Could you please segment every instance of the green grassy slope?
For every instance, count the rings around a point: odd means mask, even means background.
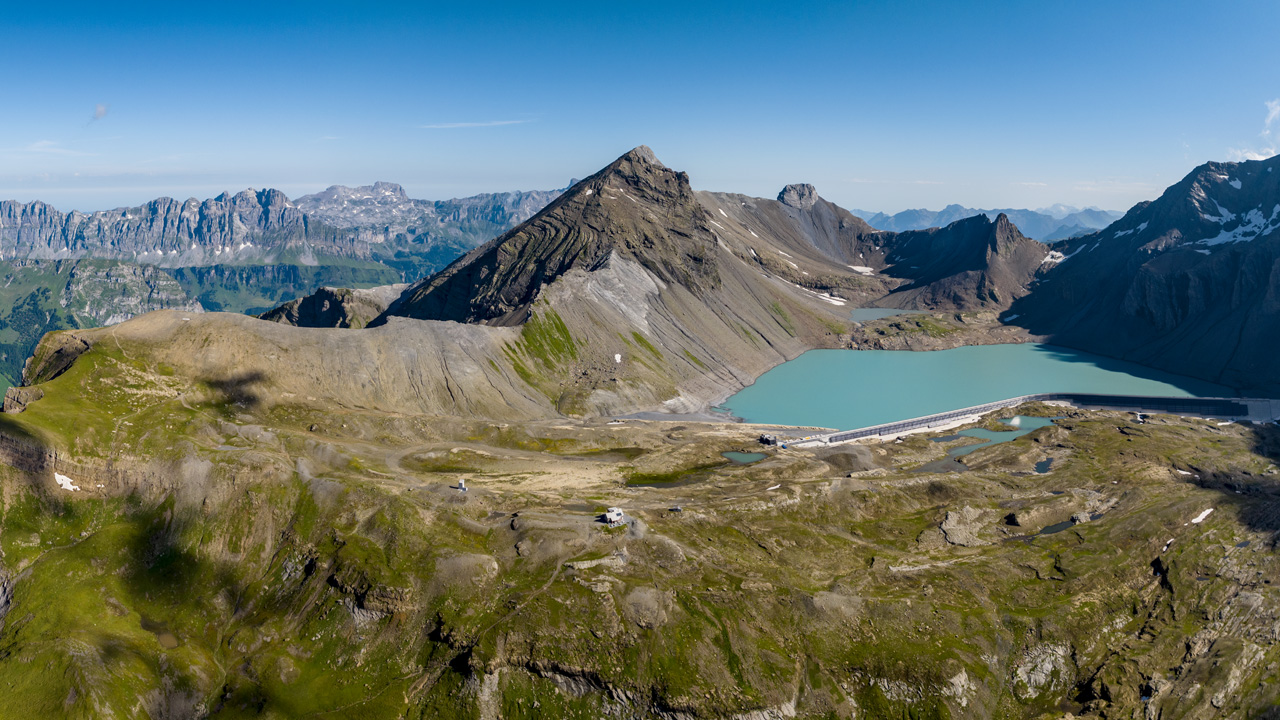
[[[0,467],[0,569],[13,593],[0,633],[0,715],[91,717],[482,717],[597,717],[620,711],[718,717],[765,708],[793,708],[798,716],[881,718],[1131,716],[1157,687],[1161,717],[1200,717],[1219,693],[1222,714],[1254,715],[1276,700],[1270,673],[1280,651],[1268,638],[1277,616],[1275,533],[1277,435],[1269,429],[1168,418],[1137,425],[1122,415],[1082,415],[969,456],[972,472],[937,476],[912,475],[910,469],[943,453],[927,436],[877,449],[884,472],[853,478],[803,451],[780,452],[759,466],[711,468],[695,485],[624,490],[624,475],[589,488],[530,485],[539,473],[505,471],[499,455],[581,468],[605,436],[627,444],[626,467],[651,472],[703,466],[734,440],[680,426],[563,438],[555,427],[523,428],[280,405],[264,408],[235,390],[177,377],[149,364],[145,347],[105,348],[99,344],[44,388],[46,395],[18,416],[0,416],[0,436],[58,452],[57,469],[85,487],[77,493],[58,490],[41,464]],[[1100,509],[1100,517],[1057,534],[1031,537],[1039,527],[1010,527],[1005,515],[1072,504]],[[949,545],[938,530],[949,512],[965,507],[979,511],[978,545]],[[624,503],[645,527],[611,530],[590,523],[594,505]],[[422,443],[438,443],[454,461],[399,462]],[[1056,458],[1048,476],[1025,471],[1045,455]],[[448,491],[461,471],[469,475],[470,495]],[[1217,508],[1202,524],[1188,522],[1206,507]]]

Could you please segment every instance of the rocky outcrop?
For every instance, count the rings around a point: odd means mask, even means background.
[[[797,209],[806,210],[812,208],[819,198],[815,188],[812,184],[793,184],[785,186],[776,199],[784,204]]]
[[[262,319],[301,327],[362,328],[383,313],[407,286],[405,283],[369,289],[346,289],[322,287],[311,295],[291,301],[258,316]]]
[[[19,413],[26,409],[27,405],[40,399],[44,396],[44,392],[40,388],[20,387],[11,387],[6,390],[3,402],[3,413]]]
[[[70,332],[48,333],[44,336],[24,365],[22,376],[22,385],[27,386],[41,384],[57,377],[67,370],[77,358],[92,347],[93,339],[80,334]]]
[[[982,526],[981,519],[983,514],[981,510],[969,506],[965,506],[959,510],[947,512],[940,528],[946,540],[949,544],[967,547],[973,547],[988,544],[986,540],[979,537]]]

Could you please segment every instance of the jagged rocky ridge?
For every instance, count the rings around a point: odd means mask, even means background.
[[[1280,348],[1280,224],[1280,161],[1279,157],[1263,161],[1208,163],[1197,168],[1154,201],[1141,203],[1103,231],[1055,245],[1031,294],[1012,306],[1017,323],[1058,343],[1218,382],[1252,393],[1280,393],[1280,366],[1274,361]]]
[[[293,253],[297,260],[314,262],[317,255],[368,258],[369,248],[350,234],[314,221],[289,202],[285,194],[271,189],[259,191],[247,190],[233,195],[225,193],[209,200],[159,198],[139,207],[101,211],[88,214],[75,211],[65,214],[43,203],[0,202],[0,258],[64,259],[89,257],[136,261],[166,267],[195,266],[238,262],[283,260],[284,253]]]
[[[291,201],[280,190],[247,190],[206,200],[159,198],[141,206],[88,213],[61,212],[41,202],[0,201],[0,258],[62,259],[88,257],[135,261],[165,267],[178,267],[267,262],[315,264],[325,257],[370,259],[382,255],[394,256],[395,248],[425,254],[434,244],[470,248],[536,213],[561,191],[497,193],[444,201],[410,200],[399,185],[380,182],[373,186],[350,188],[338,186]]]

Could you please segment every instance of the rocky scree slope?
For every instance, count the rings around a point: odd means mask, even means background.
[[[677,282],[694,292],[705,292],[717,281],[715,243],[705,210],[700,207],[684,173],[671,172],[661,165],[647,147],[640,147],[623,156],[555,201],[534,219],[464,256],[440,273],[420,283],[395,304],[390,313],[409,317],[502,325],[523,322],[540,288],[573,269],[591,270],[600,267],[615,251],[620,258],[637,261],[663,283]]]
[[[1280,393],[1280,367],[1274,360],[1280,349],[1280,199],[1280,161],[1279,157],[1263,161],[1208,163],[1197,168],[1154,201],[1141,203],[1104,231],[1054,245],[1032,293],[1012,307],[1017,323],[1058,343],[1232,386],[1253,393]]]

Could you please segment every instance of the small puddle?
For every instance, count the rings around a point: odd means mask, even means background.
[[[1234,546],[1237,548],[1245,548],[1249,546],[1251,542],[1251,541],[1246,540],[1239,543]]]
[[[1041,529],[1038,535],[1047,535],[1059,533],[1072,527],[1076,524],[1072,520],[1068,520],[1047,526]]]
[[[725,451],[721,453],[721,456],[738,465],[748,465],[762,460],[768,457],[766,453],[754,452]]]
[[[165,624],[154,621],[145,616],[141,616],[141,627],[155,636],[159,644],[165,649],[174,649],[179,647],[180,643],[177,637],[168,628]]]

